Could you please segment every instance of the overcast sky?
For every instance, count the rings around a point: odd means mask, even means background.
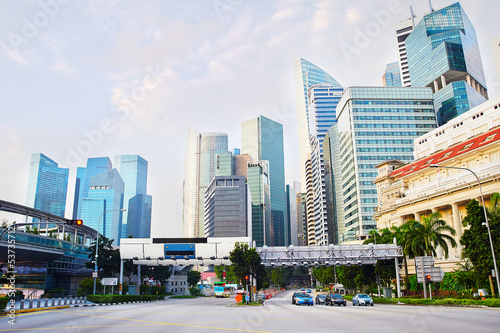
[[[240,123],[262,114],[284,124],[286,181],[290,184],[299,179],[298,145],[294,89],[293,61],[301,57],[323,68],[342,85],[381,85],[385,64],[398,60],[393,24],[409,16],[410,4],[417,15],[429,11],[428,1],[342,0],[316,1],[297,0],[281,1],[260,0],[156,1],[88,1],[50,0],[36,1],[0,0],[0,199],[25,204],[30,158],[33,153],[42,153],[70,170],[66,218],[71,216],[77,166],[85,166],[87,157],[113,156],[120,154],[138,154],[149,161],[148,193],[153,196],[152,235],[172,237],[181,235],[183,163],[187,129],[191,127],[201,132],[228,132],[230,149],[240,146]],[[462,5],[476,29],[490,96],[500,93],[489,41],[500,32],[498,21],[500,1],[463,0]],[[438,9],[453,3],[445,0],[433,0],[433,8]],[[1,217],[22,220],[0,212]]]

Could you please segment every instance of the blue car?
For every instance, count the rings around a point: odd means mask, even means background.
[[[302,294],[296,296],[295,299],[295,304],[298,305],[306,304],[310,306],[312,306],[314,305],[314,301],[312,296],[311,295],[306,293],[302,293]]]

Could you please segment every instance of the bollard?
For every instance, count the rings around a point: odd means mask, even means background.
[[[19,309],[24,309],[24,300],[20,300],[20,304]]]
[[[29,300],[28,303],[28,308],[31,309],[33,308],[33,300]]]
[[[68,299],[65,297],[63,300],[63,305],[67,305]]]
[[[59,298],[58,299],[57,305],[61,305],[62,300],[63,299]]]
[[[47,307],[48,305],[48,299],[44,299],[44,307]]]
[[[41,302],[41,300],[39,299],[37,299],[36,306],[38,308],[40,308]]]
[[[52,298],[51,301],[50,305],[53,306],[55,306],[55,298]]]

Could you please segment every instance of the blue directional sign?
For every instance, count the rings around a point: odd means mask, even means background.
[[[195,244],[165,244],[164,247],[165,258],[167,259],[171,258],[180,259],[194,259],[196,258],[195,253]]]

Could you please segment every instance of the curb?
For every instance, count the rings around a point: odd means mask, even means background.
[[[62,309],[70,308],[69,304],[65,306],[46,307],[40,308],[24,309],[16,310],[15,312],[16,314],[21,313],[27,313],[41,311],[49,310]]]

